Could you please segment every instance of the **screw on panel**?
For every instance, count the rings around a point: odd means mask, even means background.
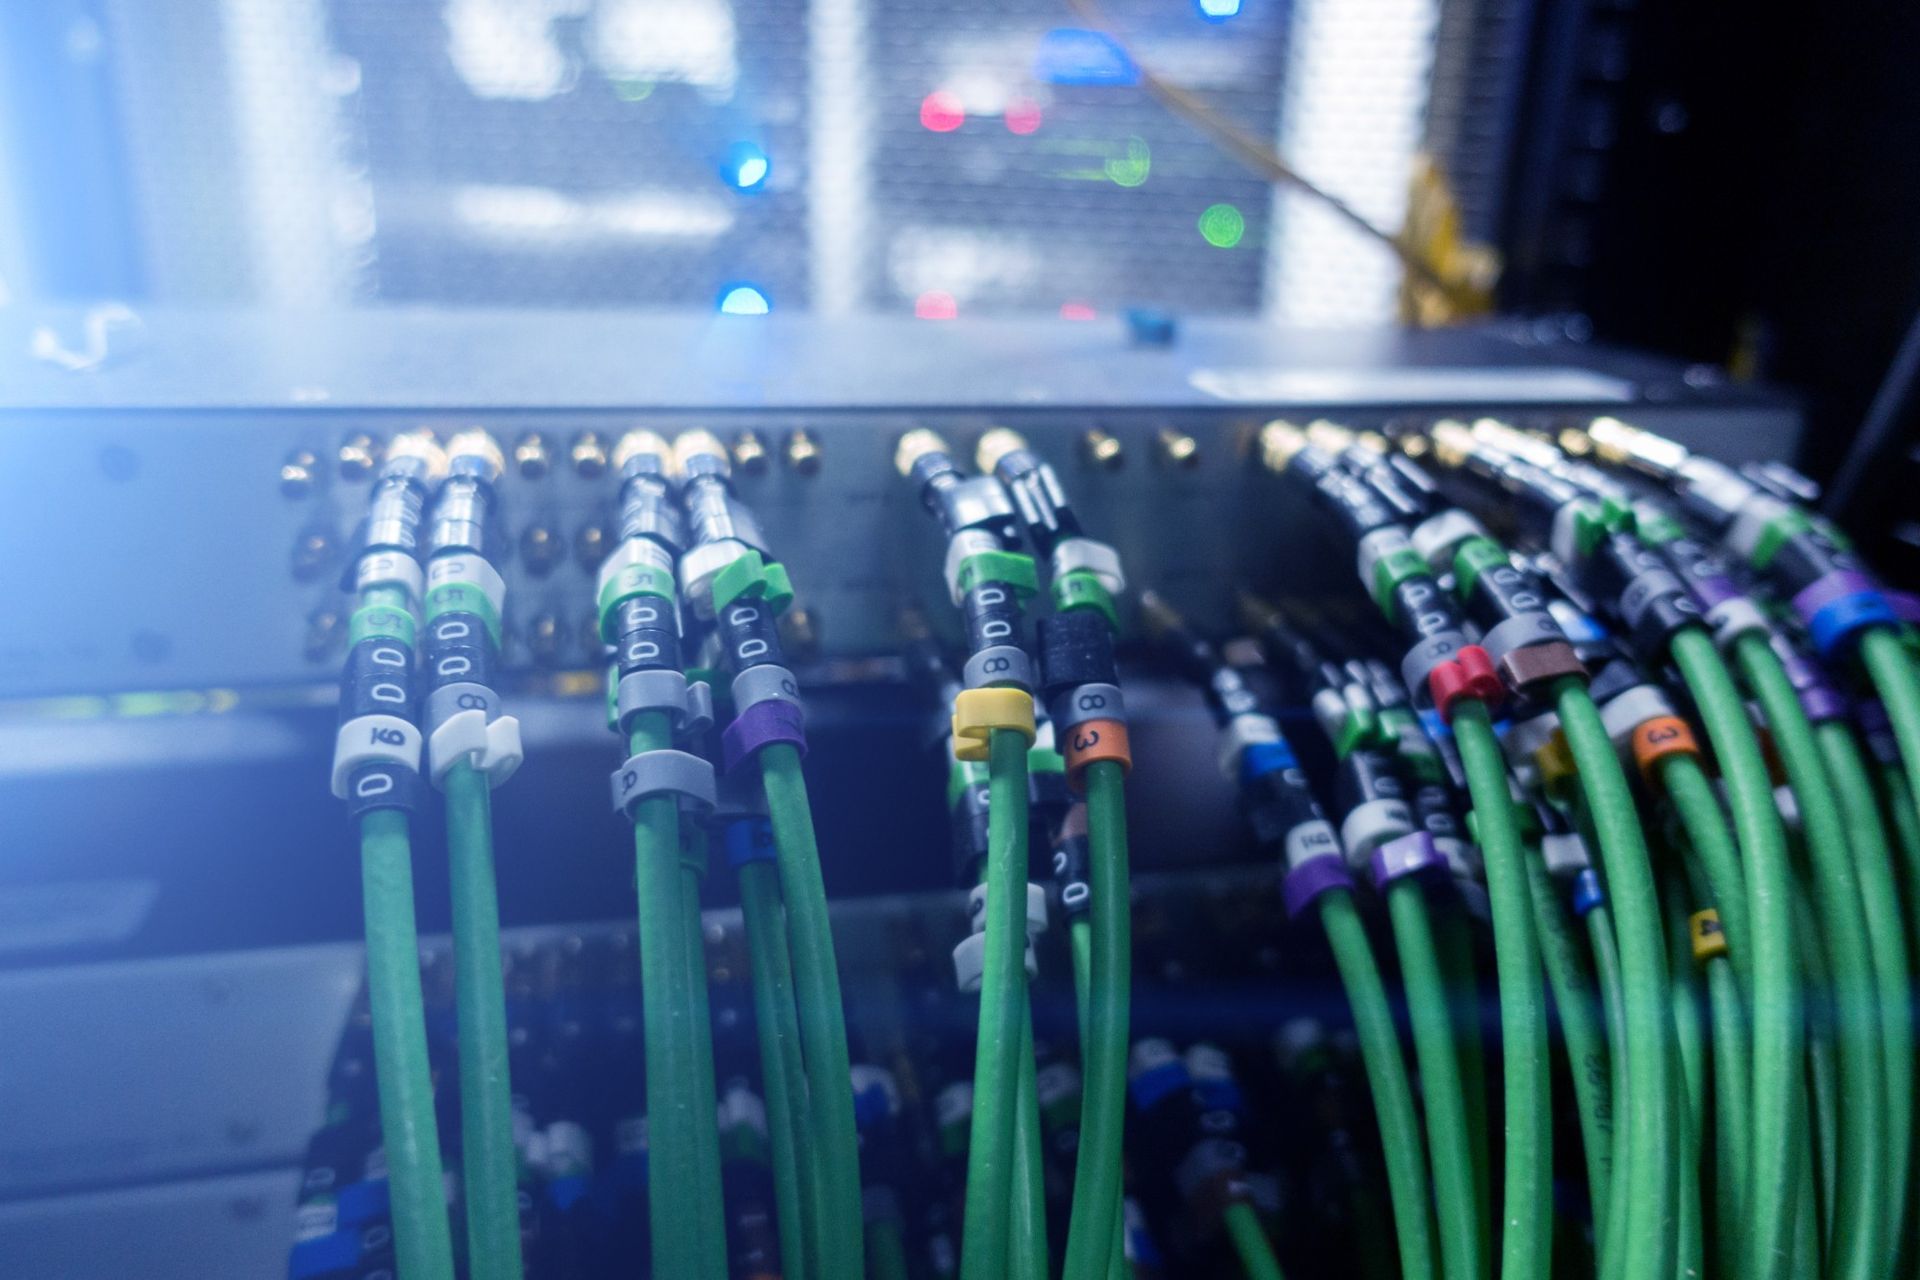
[[[802,475],[811,475],[817,472],[821,464],[821,447],[813,435],[805,429],[795,429],[786,436],[784,451],[786,463],[793,470]]]
[[[1119,469],[1124,460],[1124,451],[1120,439],[1101,429],[1096,427],[1087,429],[1082,436],[1081,444],[1083,456],[1089,464],[1098,469],[1110,471]]]
[[[1158,432],[1156,437],[1161,458],[1166,464],[1188,470],[1198,464],[1199,457],[1197,440],[1191,435],[1172,427],[1164,427]]]
[[[279,471],[279,487],[282,494],[290,500],[304,499],[311,494],[319,461],[311,451],[301,449],[290,452]]]
[[[366,433],[356,433],[345,440],[338,450],[338,466],[341,477],[350,481],[364,479],[371,475],[380,458],[381,450],[379,443]]]

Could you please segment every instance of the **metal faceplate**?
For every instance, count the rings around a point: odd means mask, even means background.
[[[1119,548],[1131,582],[1156,589],[1206,627],[1227,625],[1234,586],[1290,592],[1349,586],[1353,566],[1319,532],[1314,513],[1256,461],[1253,435],[1270,417],[1330,417],[1356,427],[1486,414],[1547,427],[1612,412],[1730,459],[1788,456],[1799,432],[1797,414],[1774,398],[1689,382],[1678,367],[1494,329],[1416,333],[1289,333],[1242,322],[1188,322],[1172,347],[1131,347],[1124,325],[1018,321],[973,325],[766,318],[376,312],[306,318],[148,315],[80,369],[29,354],[85,327],[75,316],[8,317],[0,329],[0,575],[0,698],[125,690],[225,689],[333,681],[350,604],[338,581],[370,483],[341,475],[341,446],[355,437],[484,426],[509,455],[489,554],[506,578],[508,668],[592,668],[602,657],[592,622],[595,559],[616,536],[617,475],[582,475],[568,451],[588,431],[609,451],[625,430],[709,428],[735,446],[750,431],[766,452],[761,469],[737,468],[736,487],[792,575],[809,645],[837,657],[894,653],[901,607],[918,602],[937,627],[954,622],[939,598],[940,535],[891,463],[896,438],[916,425],[941,431],[965,464],[988,426],[1014,426],[1059,470],[1087,530]],[[550,467],[539,479],[521,473],[512,449],[530,433],[544,440]],[[526,553],[529,530],[545,530],[561,553],[550,570],[535,573]],[[282,493],[281,468],[305,454],[314,459],[311,484],[297,497]],[[1095,428],[1119,443],[1118,467],[1099,466],[1084,447]],[[804,468],[787,456],[796,431],[817,450]]]

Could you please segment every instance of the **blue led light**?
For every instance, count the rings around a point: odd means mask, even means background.
[[[1044,83],[1071,85],[1131,85],[1138,82],[1138,69],[1122,48],[1110,37],[1100,32],[1077,28],[1057,28],[1041,36],[1035,55],[1034,77]]]
[[[1195,0],[1199,13],[1204,19],[1214,22],[1223,22],[1239,15],[1242,8],[1242,0]]]
[[[718,305],[719,313],[732,315],[766,315],[771,309],[770,300],[762,290],[752,285],[742,284],[728,287],[723,292]]]
[[[758,188],[765,182],[770,170],[770,161],[765,151],[755,143],[743,141],[735,143],[729,148],[721,168],[722,178],[736,190],[749,191]]]

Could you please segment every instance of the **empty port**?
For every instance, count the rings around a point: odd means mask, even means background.
[[[545,525],[535,524],[525,528],[520,540],[520,550],[522,561],[529,574],[538,577],[545,576],[555,568],[564,554],[564,543],[551,528]]]
[[[513,449],[513,461],[521,477],[530,480],[537,480],[545,477],[551,469],[551,457],[548,443],[545,437],[537,432],[529,432],[522,435],[516,442]]]
[[[577,474],[586,479],[596,479],[605,473],[608,463],[608,456],[605,442],[597,432],[583,431],[576,436],[569,450],[570,459]]]
[[[597,523],[590,523],[581,527],[574,540],[575,556],[583,568],[590,572],[597,570],[610,550],[609,539],[605,527]]]

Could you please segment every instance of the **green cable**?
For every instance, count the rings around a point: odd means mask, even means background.
[[[1751,1150],[1750,1127],[1751,1116],[1750,1063],[1745,1014],[1741,1004],[1737,975],[1726,959],[1718,957],[1707,962],[1708,1005],[1711,1020],[1716,1158],[1715,1177],[1715,1236],[1722,1274],[1735,1275],[1738,1271],[1737,1245],[1746,1229],[1745,1176]]]
[[[871,1280],[909,1280],[909,1268],[899,1222],[890,1217],[871,1221],[866,1228],[866,1252]],[[792,1280],[792,1272],[783,1272],[780,1280]]]
[[[1920,951],[1920,811],[1916,811],[1913,795],[1903,771],[1897,762],[1876,762],[1878,793],[1888,826],[1892,829],[1901,863],[1901,881],[1906,890],[1903,899],[1908,918],[1907,935],[1910,944]],[[1908,1205],[1903,1208],[1905,1225],[1901,1242],[1901,1259],[1909,1259],[1920,1255],[1920,1215]],[[1920,965],[1920,955],[1909,959]]]
[[[1800,1187],[1793,1143],[1804,1104],[1800,1078],[1804,1032],[1798,954],[1794,944],[1794,890],[1784,832],[1764,762],[1744,705],[1722,659],[1705,630],[1689,626],[1672,639],[1671,652],[1698,709],[1726,781],[1744,870],[1752,971],[1750,1007],[1753,1069],[1750,1182],[1747,1194],[1749,1255],[1744,1280],[1783,1280],[1794,1256],[1795,1201]]]
[[[1130,1009],[1130,883],[1122,766],[1114,760],[1097,760],[1085,767],[1091,889],[1088,1024],[1091,1037],[1085,1053],[1082,1113],[1066,1251],[1066,1274],[1076,1280],[1095,1280],[1109,1273],[1116,1242],[1121,1239],[1120,1212],[1124,1166],[1123,1147]],[[1020,819],[1025,823],[1025,790],[1020,797]]]
[[[1794,1226],[1793,1246],[1798,1276],[1817,1276],[1822,1274],[1823,1250],[1822,1224],[1819,1211],[1821,1204],[1816,1173],[1816,1154],[1812,1141],[1804,1141],[1796,1149],[1796,1175],[1799,1208]],[[1810,1104],[1804,1113],[1810,1118],[1814,1109]]]
[[[1801,812],[1812,877],[1813,903],[1828,954],[1834,988],[1840,1095],[1840,1141],[1845,1154],[1840,1171],[1832,1275],[1861,1279],[1882,1274],[1891,1241],[1886,1187],[1887,1093],[1878,1039],[1875,973],[1852,849],[1812,729],[1785,670],[1763,634],[1750,632],[1736,641],[1735,657],[1767,720]]]
[[[1014,1177],[1019,1050],[1023,1043],[1024,933],[1028,822],[1026,740],[1017,730],[992,729],[989,742],[989,845],[986,879],[985,937],[974,1076],[974,1098],[963,1216],[962,1277],[966,1280],[1000,1280],[1011,1275],[1010,1204]]]
[[[1077,1027],[1082,1055],[1086,1054],[1090,1031],[1089,1025],[1091,984],[1091,925],[1085,915],[1072,916],[1069,927],[1069,937],[1075,987]]]
[[[1453,1015],[1469,1142],[1474,1172],[1475,1204],[1480,1208],[1476,1225],[1480,1239],[1480,1257],[1488,1257],[1491,1249],[1492,1164],[1485,1055],[1480,998],[1477,980],[1473,920],[1462,904],[1439,913],[1434,922],[1436,942]]]
[[[1819,1224],[1815,1233],[1823,1257],[1831,1264],[1837,1209],[1837,1187],[1839,1159],[1838,1070],[1832,1023],[1831,971],[1812,910],[1803,899],[1798,905],[1802,959],[1808,988],[1822,996],[1809,1002],[1805,1087],[1809,1100],[1806,1124],[1810,1129],[1811,1140],[1805,1144],[1812,1157],[1813,1185],[1817,1192],[1817,1217],[1809,1210],[1809,1217]]]
[[[1751,1065],[1740,979],[1727,953],[1708,955],[1700,964],[1706,978],[1711,1047],[1715,1164],[1713,1170],[1713,1236],[1719,1275],[1738,1274],[1738,1250],[1745,1224],[1744,1197],[1746,1169],[1750,1157]],[[1710,873],[1689,842],[1682,846],[1682,864],[1690,891],[1698,901],[1712,903],[1716,914],[1719,909]],[[1722,925],[1721,941],[1731,949]]]
[[[1904,772],[1898,764],[1884,763],[1877,766],[1883,804],[1901,856],[1904,879],[1908,887],[1909,937],[1920,945],[1920,810],[1916,809],[1914,794]]]
[[[1338,888],[1320,895],[1317,907],[1351,1010],[1381,1134],[1404,1280],[1433,1280],[1435,1274],[1432,1248],[1428,1182],[1418,1122],[1393,1015],[1369,941],[1350,892]]]
[[[1633,1101],[1627,1086],[1625,1060],[1620,1048],[1625,1042],[1626,1015],[1619,953],[1610,910],[1603,902],[1590,907],[1585,918],[1610,1051],[1610,1173],[1604,1235],[1600,1239],[1599,1255],[1603,1275],[1619,1276],[1628,1228],[1627,1207],[1633,1188],[1625,1173]]]
[[[1089,1035],[1091,967],[1091,926],[1085,915],[1072,916],[1069,928],[1070,947],[1072,959],[1079,1041],[1084,1055]],[[1107,1274],[1110,1280],[1124,1280],[1127,1270],[1124,1241],[1124,1210],[1117,1207],[1115,1213],[1114,1239]]]
[[[809,1090],[810,1136],[816,1147],[824,1190],[819,1221],[819,1275],[835,1277],[862,1275],[863,1242],[860,1181],[847,1036],[823,878],[800,758],[792,744],[774,743],[758,752],[791,934],[793,969],[803,1058],[809,1082],[820,1082]],[[1025,833],[1025,781],[1019,796],[1022,841]]]
[[[704,1274],[698,1228],[709,1217],[707,1202],[719,1203],[721,1187],[702,1183],[695,1136],[698,1069],[691,1023],[693,1011],[686,997],[690,981],[682,912],[678,806],[672,794],[653,794],[638,800],[634,812],[636,875],[648,1108],[650,1185],[674,1189],[674,1195],[648,1196],[654,1274],[690,1278]],[[665,711],[635,715],[630,732],[630,754],[670,748],[672,737]]]
[[[1913,798],[1920,797],[1920,675],[1916,675],[1912,659],[1897,633],[1889,628],[1875,627],[1867,631],[1861,643],[1861,656],[1876,692],[1884,705],[1896,740],[1905,774],[1908,809],[1911,815]]]
[[[1400,960],[1424,1102],[1443,1274],[1450,1280],[1473,1280],[1484,1272],[1473,1164],[1466,1132],[1465,1104],[1453,1024],[1424,889],[1417,880],[1404,878],[1388,884],[1385,895]]]
[[[426,1038],[414,906],[408,817],[403,811],[387,809],[365,813],[360,825],[368,983],[381,1121],[398,1267],[408,1280],[453,1280],[454,1268]]]
[[[1556,685],[1555,702],[1598,842],[1616,929],[1626,1021],[1624,1047],[1627,1088],[1632,1100],[1626,1168],[1614,1171],[1634,1188],[1627,1207],[1629,1216],[1622,1275],[1633,1277],[1664,1275],[1671,1265],[1679,1219],[1672,1153],[1680,1143],[1667,954],[1648,851],[1635,804],[1618,757],[1583,680],[1569,678]]]
[[[1696,891],[1703,901],[1710,901],[1716,911],[1732,962],[1744,990],[1751,990],[1753,940],[1750,929],[1744,876],[1733,836],[1712,785],[1696,756],[1677,754],[1665,757],[1660,769],[1660,782],[1686,835],[1685,861],[1697,861],[1705,877],[1705,893]]]
[[[1236,1201],[1226,1206],[1223,1215],[1223,1223],[1249,1280],[1284,1280],[1283,1274],[1270,1244],[1253,1209],[1243,1201]]]
[[[1731,830],[1696,755],[1676,754],[1664,757],[1659,778],[1685,839],[1680,842],[1681,862],[1696,901],[1713,905],[1727,952],[1703,961],[1715,1033],[1714,1051],[1715,1145],[1719,1158],[1713,1179],[1716,1261],[1729,1275],[1737,1269],[1741,1192],[1750,1146],[1747,1131],[1751,1106],[1741,989],[1751,990],[1751,958],[1742,874]],[[1689,1118],[1694,1142],[1699,1143],[1705,1124],[1704,1095],[1696,1095]],[[1689,920],[1685,937],[1676,939],[1674,966],[1694,966]],[[1698,1199],[1699,1164],[1693,1166],[1695,1194]],[[1698,997],[1692,1003],[1696,1038]]]
[[[699,894],[707,856],[705,829],[695,826],[690,830],[684,828],[680,883],[682,941],[687,951],[686,998],[692,1013],[689,1024],[694,1046],[694,1150],[698,1160],[699,1186],[722,1187],[717,1120],[717,1090],[713,1059],[712,1029],[704,935]],[[697,1226],[705,1280],[727,1280],[727,1247],[723,1197],[716,1196],[710,1204],[702,1197],[695,1204],[709,1219]]]
[[[1011,1245],[1013,1280],[1048,1280],[1049,1259],[1043,1167],[1044,1155],[1037,1100],[1036,1068],[1030,1006],[1023,1000],[1023,1021],[1014,1117],[1015,1161],[1013,1171]]]
[[[802,1062],[784,915],[780,900],[777,868],[770,861],[755,859],[740,865],[739,876],[744,927],[748,944],[756,1022],[758,1027],[763,1088],[767,1101],[783,1280],[808,1280],[810,1259],[807,1190],[815,1181],[801,1174],[813,1146],[807,1137],[807,1084]],[[882,1274],[875,1258],[875,1275]]]
[[[517,1280],[522,1274],[517,1178],[518,1156],[514,1138],[504,986],[492,839],[491,782],[468,762],[454,764],[445,779],[454,955],[456,970],[456,1011],[462,1127],[462,1153],[469,1266],[474,1280]]]
[[[1888,1145],[1885,1185],[1896,1190],[1887,1225],[1889,1257],[1903,1234],[1912,1141],[1914,1048],[1907,942],[1900,912],[1900,897],[1887,838],[1862,756],[1849,726],[1837,720],[1820,724],[1814,731],[1851,838],[1876,986],[1887,1104],[1886,1136]]]
[[[1674,1154],[1678,1199],[1678,1227],[1677,1276],[1684,1277],[1704,1275],[1704,1228],[1702,1220],[1700,1164],[1705,1110],[1706,1072],[1705,1049],[1700,1023],[1700,996],[1694,980],[1689,917],[1683,890],[1678,879],[1667,877],[1665,884],[1669,943],[1670,999],[1679,1069],[1677,1099],[1682,1139]]]
[[[1612,1161],[1611,1068],[1594,983],[1571,932],[1561,900],[1537,850],[1529,849],[1523,859],[1542,957],[1566,1045],[1587,1172],[1596,1240],[1604,1240]]]
[[[1547,1277],[1551,1264],[1552,1233],[1551,1176],[1552,1169],[1551,1096],[1546,1020],[1540,980],[1542,963],[1534,931],[1522,849],[1504,760],[1484,702],[1463,697],[1454,704],[1452,724],[1468,783],[1493,911],[1497,977],[1504,1045],[1505,1159],[1501,1276],[1506,1280]]]

